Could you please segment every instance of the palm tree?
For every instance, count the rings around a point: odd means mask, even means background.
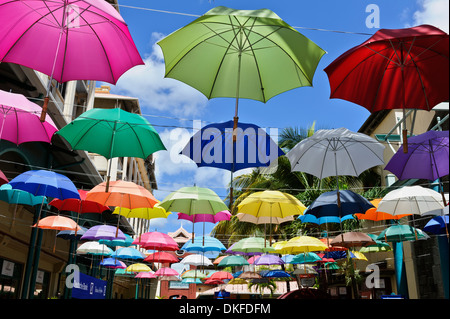
[[[248,289],[251,290],[253,286],[254,287],[257,289],[259,289],[261,297],[263,298],[264,296],[264,290],[265,288],[269,289],[270,293],[270,296],[272,299],[274,291],[276,290],[277,286],[274,279],[270,279],[266,281],[257,282],[251,281],[248,284]]]

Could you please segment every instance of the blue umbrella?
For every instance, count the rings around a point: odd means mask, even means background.
[[[111,256],[112,257],[124,259],[134,259],[132,260],[144,259],[146,256],[136,249],[135,248],[127,247],[122,247],[124,248],[120,248],[114,252]]]
[[[436,216],[431,219],[424,227],[423,230],[430,233],[437,234],[444,234],[448,233],[448,231],[449,215],[446,215],[442,216]],[[446,230],[446,226],[447,228],[447,233]]]
[[[344,220],[353,219],[354,221],[354,217],[351,215],[346,215],[341,218],[340,218],[336,216],[325,216],[317,218],[317,217],[311,214],[307,214],[308,210],[305,210],[304,213],[306,215],[301,215],[297,218],[303,223],[311,223],[319,225],[323,224],[332,223],[339,223]]]
[[[271,270],[268,272],[261,276],[263,277],[270,278],[286,278],[291,277],[291,275],[285,271],[279,270]]]
[[[63,230],[57,233],[57,237],[67,240],[74,239],[78,239],[78,241],[87,230],[87,228],[83,227],[80,226],[81,230],[78,230],[76,236],[75,235],[75,231],[73,230]]]
[[[323,217],[332,216],[341,218],[341,219],[348,215],[352,215],[356,213],[363,213],[374,206],[365,198],[360,195],[349,190],[340,190],[340,208],[338,204],[338,199],[337,190],[332,191],[321,194],[308,208],[305,214],[311,214],[318,218]]]
[[[77,189],[70,179],[63,175],[51,171],[43,170],[30,170],[19,175],[9,182],[13,189],[18,189],[26,191],[36,196],[44,196],[61,199],[72,198],[81,199]]]
[[[212,254],[210,253],[217,254],[223,251],[227,249],[218,239],[208,236],[196,236],[193,241],[189,241],[185,243],[181,249],[192,253],[205,254]]]
[[[254,167],[269,166],[272,161],[285,154],[263,129],[254,124],[244,123],[238,123],[236,138],[236,142],[233,144],[233,121],[229,121],[222,123],[214,123],[205,126],[191,137],[188,143],[180,153],[190,158],[195,161],[198,167],[215,167],[228,170],[232,172],[247,168]]]

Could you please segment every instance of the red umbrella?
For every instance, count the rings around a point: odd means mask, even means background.
[[[7,178],[4,173],[0,170],[0,185],[1,185],[5,184],[9,182]]]
[[[212,280],[224,280],[229,279],[229,280],[233,279],[233,275],[229,272],[225,271],[219,271],[214,273],[207,279]]]
[[[179,261],[179,259],[175,256],[173,254],[161,251],[159,252],[153,253],[147,256],[144,260],[145,262],[149,262],[168,263],[178,263]]]
[[[350,101],[366,108],[372,113],[387,109],[403,109],[404,113],[407,108],[414,109],[431,110],[436,104],[449,100],[449,35],[436,27],[428,25],[421,25],[416,27],[401,29],[381,29],[365,42],[347,51],[331,63],[325,70],[329,78],[331,90],[330,98],[338,98]],[[403,140],[406,141],[406,129],[404,123]]]

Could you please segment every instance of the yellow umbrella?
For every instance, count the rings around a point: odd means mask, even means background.
[[[152,219],[155,218],[167,218],[172,212],[166,212],[166,210],[158,205],[160,204],[158,203],[151,207],[134,208],[130,209],[125,207],[116,207],[112,214],[119,214],[125,217],[130,218]]]
[[[295,237],[286,242],[284,245],[278,247],[277,251],[281,251],[282,254],[295,254],[308,252],[319,251],[324,251],[329,247],[318,239],[313,237],[307,236],[298,236],[300,237]]]
[[[352,251],[353,255],[355,256],[354,259],[361,260],[363,260],[368,261],[368,260],[363,253],[362,253],[358,251]]]
[[[151,270],[152,269],[148,266],[142,263],[136,263],[131,265],[126,268],[126,272],[150,272]]]
[[[234,278],[230,280],[227,284],[231,285],[236,284],[236,285],[239,284],[247,284],[248,282],[247,280],[240,278]]]
[[[280,242],[276,242],[271,246],[275,249],[274,251],[270,251],[269,253],[284,254],[283,248],[287,241],[278,241]]]

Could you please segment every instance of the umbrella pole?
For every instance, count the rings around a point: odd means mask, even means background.
[[[444,206],[444,207],[447,206],[446,199],[445,199],[443,186],[440,179],[437,165],[433,150],[433,147],[431,141],[429,140],[430,151],[437,175],[438,178],[439,190],[441,194]]]
[[[110,177],[112,160],[113,149],[114,145],[114,141],[117,123],[117,121],[114,121],[114,125],[112,134],[110,146],[109,163],[108,171],[106,181],[105,193],[106,192],[110,191],[109,190]]]

